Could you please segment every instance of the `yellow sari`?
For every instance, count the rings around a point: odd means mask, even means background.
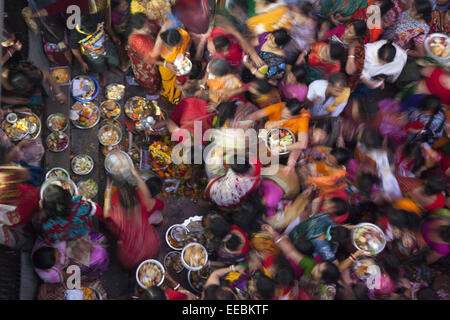
[[[271,32],[283,28],[290,29],[292,25],[292,21],[289,15],[289,10],[287,6],[280,6],[274,9],[260,14],[248,19],[246,22],[247,26],[252,33],[261,34],[267,32]]]
[[[161,96],[166,97],[171,104],[177,104],[180,100],[181,92],[175,88],[176,79],[176,75],[169,69],[163,66],[159,66],[159,70],[161,75],[162,85],[162,89]],[[190,37],[188,33],[184,30],[180,28],[177,28],[181,35],[182,40],[181,44],[173,48],[169,48],[165,45],[163,45],[161,56],[166,62],[174,62],[177,56],[185,53],[190,43]]]

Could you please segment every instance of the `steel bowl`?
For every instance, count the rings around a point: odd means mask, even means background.
[[[98,106],[92,103],[92,108],[97,111],[98,116],[96,121],[95,122],[95,123],[88,127],[84,127],[77,124],[76,120],[74,120],[70,119],[70,120],[75,127],[79,129],[90,129],[94,127],[99,123],[101,118],[101,114],[100,110]],[[82,101],[81,103],[83,103]],[[72,109],[71,110],[72,112]]]
[[[104,146],[114,146],[120,143],[122,139],[122,131],[115,126],[113,125],[103,125],[99,130],[97,135],[99,140],[99,143]],[[107,128],[108,128],[115,131],[119,134],[119,138],[115,143],[111,144],[106,144],[102,142],[100,138],[103,133]]]
[[[180,251],[171,251],[167,253],[164,259],[164,266],[168,269],[170,268],[167,265],[167,260],[170,256],[174,255],[178,255],[181,260],[181,258],[180,253],[181,255]],[[179,270],[178,271],[174,270],[176,273],[179,273],[183,271],[184,269],[184,265],[183,268],[182,268]]]
[[[87,175],[92,172],[93,169],[95,164],[93,160],[89,155],[85,154],[79,154],[74,157],[71,162],[71,168],[74,173],[78,175]],[[74,170],[74,166],[75,160],[81,156],[85,156],[89,158],[92,163],[92,166],[88,172],[84,173],[78,173]]]
[[[100,104],[100,108],[101,116],[102,117],[106,119],[111,119],[116,120],[120,115],[122,111],[121,106],[117,101],[110,99],[105,101],[104,101]],[[116,116],[108,118],[106,115],[106,111],[105,112],[101,111],[103,110],[103,106],[108,102],[112,102],[113,103],[118,107],[120,111],[119,112]],[[106,108],[104,109],[107,110]]]
[[[208,251],[202,244],[194,242],[189,244],[184,247],[181,253],[181,260],[186,269],[194,271],[196,271],[200,270],[204,267],[205,267],[208,261]],[[187,248],[191,247],[193,246],[200,246],[205,253],[206,259],[205,257],[205,261],[203,265],[197,267],[193,267],[188,264],[184,259],[184,254]]]
[[[139,276],[139,271],[144,264],[149,263],[153,263],[159,266],[162,271],[162,278],[158,284],[156,285],[159,286],[164,282],[165,276],[165,271],[166,273],[164,266],[158,261],[154,259],[149,259],[144,261],[138,266],[138,267],[136,271],[136,280],[139,286],[144,289],[149,289],[140,281]]]
[[[269,150],[271,149],[270,140],[270,136],[278,130],[280,130],[281,129],[286,131],[292,136],[293,140],[293,145],[296,141],[296,138],[294,134],[290,129],[282,127],[278,128],[275,128],[271,129],[267,135],[266,142],[266,146]],[[279,152],[279,155],[285,155],[289,154],[289,151],[285,151],[287,152]]]
[[[107,155],[104,162],[105,170],[110,174],[115,175],[128,172],[134,165],[132,160],[131,158],[126,152],[122,151],[114,151]],[[114,164],[112,163],[119,160],[119,157],[124,157],[127,162],[128,162],[129,166],[129,168],[123,168],[118,172],[114,172],[112,168],[110,167]]]
[[[175,250],[182,250],[184,246],[184,242],[183,245],[183,247],[178,248],[173,246],[169,241],[168,238],[171,232],[175,227],[179,227],[184,229],[186,232],[186,236],[189,232],[189,231],[184,225],[180,224],[174,224],[167,229],[165,238],[166,240],[167,245],[172,249]]]
[[[78,189],[75,183],[70,179],[66,179],[58,177],[54,177],[46,180],[42,185],[40,189],[40,198],[43,199],[44,192],[48,186],[49,186],[58,182],[69,182],[70,184],[70,190],[69,190],[72,196],[77,195],[78,193]]]
[[[66,174],[68,179],[70,179],[70,176],[69,172],[65,169],[60,167],[55,167],[51,169],[46,173],[45,180],[46,178],[46,180],[50,178],[50,174],[54,171],[59,170]]]
[[[58,131],[64,131],[66,130],[68,126],[69,120],[67,116],[61,113],[53,113],[55,114],[50,114],[47,118],[46,124],[47,122],[47,128],[51,131],[53,132]],[[60,115],[65,117],[66,119],[66,123],[65,127],[60,130],[56,130],[52,129],[50,125],[49,126],[49,121],[53,115],[54,116],[56,115]]]
[[[375,255],[383,251],[386,245],[386,237],[384,233],[381,228],[374,224],[368,223],[361,223],[357,225],[356,225],[354,229],[352,229],[352,242],[355,247],[356,248],[363,251],[368,254],[370,255],[372,253],[359,247],[356,242],[355,237],[356,230],[360,228],[370,228],[374,229],[382,235],[382,243],[378,250],[375,250]]]
[[[46,143],[47,146],[51,152],[61,152],[65,151],[68,148],[70,140],[69,136],[65,133],[61,131],[56,131],[51,133],[47,136]],[[48,144],[48,139],[50,135],[54,135],[52,134],[62,134],[62,135],[67,137],[67,143],[65,147],[63,149],[59,150],[54,150],[50,149],[49,145]]]

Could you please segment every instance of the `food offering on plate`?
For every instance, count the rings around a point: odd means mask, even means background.
[[[356,248],[362,250],[368,254],[375,255],[381,252],[384,248],[386,244],[386,239],[384,234],[382,230],[377,226],[373,224],[369,223],[361,223],[354,228],[352,232],[352,236],[353,242]]]
[[[76,185],[71,179],[59,177],[51,177],[47,179],[46,180],[41,187],[40,192],[40,198],[43,199],[43,197],[44,193],[48,186],[52,185],[56,185],[61,187],[65,190],[68,190],[72,196],[77,195],[78,191],[78,189]]]
[[[195,271],[199,270],[205,266],[208,260],[208,255],[207,251],[205,247],[199,243],[190,243],[184,247],[181,253],[181,257],[183,264],[187,269]]]
[[[61,131],[57,131],[49,134],[47,138],[47,146],[51,152],[61,152],[68,148],[69,142],[69,138],[67,134]]]
[[[181,261],[181,253],[178,251],[171,251],[165,256],[164,263],[166,269],[170,269],[176,272],[177,273],[181,272],[184,268],[183,264]]]
[[[150,157],[151,163],[153,167],[154,170],[163,170],[167,168],[172,162],[171,155],[171,149],[168,145],[164,143],[159,141],[155,141],[152,145],[149,146]]]
[[[139,165],[140,163],[141,154],[140,151],[139,147],[137,145],[133,145],[131,149],[130,149],[128,153],[132,160],[135,165]]]
[[[175,250],[179,250],[183,249],[185,245],[185,241],[188,234],[188,231],[186,227],[180,224],[175,224],[170,227],[166,232],[166,241],[169,247],[170,247]]]
[[[268,147],[272,148],[273,149],[280,147],[286,147],[293,144],[295,141],[295,136],[289,129],[285,128],[275,128],[270,131],[268,135]],[[279,153],[283,155],[284,152]]]
[[[109,153],[106,157],[104,162],[105,170],[109,173],[113,175],[122,177],[122,178],[126,179],[126,177],[132,174],[131,170],[133,167],[133,163],[131,159],[127,153],[123,151],[115,151]]]
[[[137,96],[134,96],[127,101],[125,105],[125,114],[131,119],[136,121],[137,120],[141,120],[150,115],[152,111],[152,106],[149,101],[145,98]]]
[[[6,120],[2,122],[1,130],[2,129],[8,137],[10,139],[13,141],[19,141],[23,139],[27,136],[29,135],[31,126],[29,121],[26,116],[22,115],[19,115],[14,123],[11,123]]]
[[[121,140],[122,136],[122,132],[115,126],[114,126],[107,125],[100,128],[98,134],[99,141],[102,145],[107,146],[114,146],[118,144]]]
[[[100,123],[100,127],[102,127],[106,125],[110,125],[115,126],[119,129],[122,130],[122,126],[119,121],[111,119],[105,119]]]
[[[63,84],[68,83],[70,75],[68,69],[64,67],[59,67],[61,68],[56,68],[51,71],[51,74],[53,78],[57,84]]]
[[[72,122],[77,128],[84,129],[88,129],[93,127],[99,122],[100,118],[100,113],[99,109],[96,105],[91,102],[77,102],[72,106],[71,113],[71,118]]]
[[[201,231],[194,231],[190,230],[189,234],[186,237],[185,243],[186,245],[192,243],[199,243],[203,245],[206,245],[207,240],[203,232]]]
[[[89,174],[92,170],[94,166],[94,162],[92,158],[88,155],[84,154],[79,154],[81,155],[78,155],[73,158],[71,163],[73,172],[79,175],[85,175]]]
[[[446,59],[450,58],[450,39],[447,35],[443,34],[435,33],[436,34],[432,34],[426,39],[427,49],[434,55],[441,59]]]
[[[97,195],[98,191],[98,186],[96,182],[92,179],[87,179],[89,180],[79,181],[78,186],[79,194],[87,199],[91,199],[95,197]]]
[[[115,83],[113,83],[106,86],[105,95],[107,99],[114,100],[120,100],[124,97],[125,91],[125,86],[121,84]]]
[[[60,113],[55,113],[50,115],[47,119],[47,126],[49,130],[54,131],[64,131],[67,127],[68,123],[67,118],[64,114]]]
[[[196,271],[189,270],[188,275],[188,281],[192,289],[198,293],[201,293],[203,290],[207,280],[210,275],[212,270],[208,267],[205,267],[200,270]]]
[[[373,259],[368,258],[364,258],[357,261],[354,267],[354,269],[356,276],[362,280],[368,279],[370,277],[375,275],[380,272],[380,270]]]
[[[57,167],[55,168],[53,168],[47,172],[45,177],[46,179],[53,178],[57,177],[56,178],[60,177],[61,178],[70,179],[70,176],[66,169],[61,168]]]
[[[178,54],[176,58],[173,63],[177,71],[176,70],[176,75],[178,76],[182,76],[187,74],[191,71],[192,67],[192,63],[188,57],[186,55],[182,54]]]
[[[23,115],[28,120],[30,124],[30,128],[29,133],[31,139],[34,140],[40,135],[42,127],[41,121],[39,117],[35,114],[34,113],[22,112],[21,115]]]
[[[103,102],[102,102],[100,106],[101,115],[103,118],[112,119],[116,119],[120,116],[121,110],[119,103],[113,100],[107,100]]]
[[[116,151],[120,151],[122,150],[122,146],[119,144],[114,145],[116,146],[102,146],[102,152],[104,156],[108,156],[111,153]]]
[[[156,260],[150,259],[142,262],[139,266],[136,271],[136,278],[139,285],[144,289],[146,289],[152,286],[159,286],[163,283],[165,276],[165,272],[164,268],[160,262]]]
[[[76,99],[85,100],[89,100],[94,98],[98,90],[98,86],[94,80],[94,79],[88,76],[76,76],[72,81],[72,96]]]

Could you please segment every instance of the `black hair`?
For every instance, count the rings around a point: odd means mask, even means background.
[[[450,243],[450,226],[440,226],[439,229],[439,234],[442,240],[446,242],[446,243]]]
[[[330,229],[331,240],[330,241],[339,245],[339,247],[343,247],[344,246],[348,243],[351,238],[351,233],[349,229],[345,227],[339,226],[335,226]]]
[[[393,41],[394,40],[390,39],[383,45],[382,45],[378,51],[378,58],[388,63],[392,62],[394,59],[396,55],[396,49],[394,45],[393,46]]]
[[[392,0],[382,0],[382,5],[381,3],[380,9],[381,15],[383,15],[387,13],[390,9],[394,8],[394,4]]]
[[[45,190],[43,194],[43,208],[46,213],[46,217],[56,216],[65,217],[69,216],[71,212],[72,200],[72,196],[68,190],[66,190],[59,186],[55,185],[49,185]]]
[[[231,234],[231,236],[225,243],[225,247],[231,251],[235,251],[239,246],[241,244],[241,240],[237,235],[233,234]]]
[[[417,291],[417,299],[420,300],[440,300],[439,296],[437,295],[436,291],[429,287],[424,287]]]
[[[305,15],[308,16],[313,12],[314,8],[313,4],[309,2],[305,1],[300,7],[301,12]]]
[[[291,71],[295,77],[297,82],[300,83],[304,83],[306,82],[306,78],[307,72],[304,66],[305,65],[296,65],[292,67]]]
[[[423,157],[421,145],[416,141],[411,141],[407,143],[406,143],[403,150],[404,150],[404,154],[408,157],[414,159],[414,165],[411,172],[415,172],[425,164],[425,158]]]
[[[332,127],[333,125],[331,120],[327,118],[318,118],[320,119],[311,120],[311,125],[313,128],[320,129],[324,130],[327,134],[331,133],[333,128]]]
[[[441,106],[441,100],[439,96],[435,95],[425,95],[425,97],[420,101],[419,105],[419,109],[423,111],[430,110],[431,110],[433,114],[440,110]]]
[[[314,245],[310,240],[305,237],[301,235],[300,234],[293,242],[293,244],[297,250],[306,256],[310,256],[309,257],[313,256],[315,249]]]
[[[284,263],[279,266],[279,267],[276,272],[274,278],[275,283],[279,286],[284,287],[292,286],[294,282],[295,278],[295,273],[292,267],[288,263]]]
[[[415,0],[414,2],[414,6],[416,9],[417,13],[421,15],[422,17],[426,22],[427,23],[431,22],[431,16],[432,8],[431,3],[427,0]]]
[[[339,43],[335,41],[330,41],[330,55],[331,59],[340,61],[345,57],[346,51],[342,44]]]
[[[29,61],[22,60],[16,64],[12,65],[8,74],[8,81],[15,91],[21,97],[31,97],[34,93],[37,87],[42,83],[43,77],[42,73],[34,64]]]
[[[164,290],[161,288],[157,286],[151,286],[141,294],[140,299],[141,300],[167,300],[167,297]]]
[[[367,31],[367,25],[365,21],[363,20],[356,20],[352,22],[352,24],[355,30],[355,35],[360,38],[365,36],[365,35]]]
[[[223,102],[218,105],[216,109],[217,117],[217,123],[218,127],[222,127],[228,119],[233,119],[235,115],[237,107],[235,102]]]
[[[381,135],[376,131],[372,129],[368,128],[365,128],[363,132],[361,138],[361,142],[369,149],[378,149],[382,147],[382,145],[383,141]]]
[[[346,165],[351,158],[351,154],[350,151],[344,148],[334,148],[330,153],[331,155],[335,157],[339,165]]]
[[[257,219],[261,218],[263,213],[267,211],[265,206],[262,201],[262,196],[260,195],[258,190],[253,190],[245,199],[237,211],[233,212],[232,217],[232,223],[236,225],[247,233],[258,232],[262,229]]]
[[[192,61],[192,67],[190,72],[189,73],[189,79],[192,80],[199,79],[201,75],[203,70],[202,63],[198,61]]]
[[[210,60],[210,72],[213,74],[217,76],[224,76],[230,73],[231,73],[231,67],[228,61],[224,59],[217,58]]]
[[[121,206],[125,209],[130,209],[135,207],[139,202],[136,194],[136,190],[135,186],[130,183],[129,181],[122,179],[118,179],[113,176],[112,179],[115,185],[118,187],[119,191],[119,202]]]
[[[131,34],[134,30],[139,30],[143,28],[148,18],[144,13],[135,13],[137,14],[132,14],[127,18],[126,22],[125,37],[128,39]]]
[[[231,226],[222,216],[214,216],[216,217],[212,218],[208,227],[210,231],[216,238],[221,239],[223,238],[229,233]]]
[[[335,211],[333,213],[339,216],[344,214],[348,212],[349,208],[348,202],[343,199],[338,197],[333,197],[331,200],[333,203],[335,207]]]
[[[8,148],[4,145],[0,145],[0,165],[5,165],[7,160],[8,150]]]
[[[56,264],[55,249],[55,248],[46,246],[38,249],[33,253],[32,258],[32,262],[34,266],[35,267],[39,269],[45,270],[49,269],[55,265]]]
[[[254,81],[256,84],[256,88],[258,92],[262,94],[266,94],[275,88],[265,79],[258,79]]]
[[[337,266],[331,262],[329,261],[325,261],[327,262],[322,262],[326,265],[324,266],[321,278],[326,284],[334,284],[339,280],[340,276],[340,272]]]
[[[287,30],[283,28],[271,32],[274,37],[274,41],[279,47],[283,47],[289,42],[291,38]]]
[[[357,185],[359,190],[366,193],[370,194],[373,184],[378,185],[380,181],[380,179],[376,176],[372,174],[366,173],[362,173],[357,179]]]
[[[270,300],[274,298],[275,294],[275,284],[273,280],[268,277],[264,275],[260,276],[256,281],[257,294],[260,299],[265,300]]]
[[[370,300],[369,295],[369,290],[366,285],[358,283],[359,284],[355,284],[352,286],[352,290],[355,296],[356,300]]]
[[[401,264],[401,261],[397,254],[395,254],[391,252],[388,252],[383,254],[382,266],[391,279],[396,283],[399,279],[400,273],[399,268]]]
[[[417,214],[413,212],[391,208],[389,208],[388,213],[389,221],[392,225],[398,227],[396,228],[403,229],[414,230],[416,231],[420,229],[421,220]]]
[[[349,85],[348,84],[348,78],[346,74],[341,72],[339,72],[331,74],[328,80],[328,82],[332,84],[333,85],[342,84],[345,86]]]
[[[223,50],[231,44],[231,42],[228,37],[227,38],[224,34],[223,36],[218,36],[214,38],[212,40],[216,50],[220,51]]]
[[[120,5],[123,0],[111,0],[111,4],[110,5],[112,9],[114,9]]]
[[[156,197],[162,190],[163,182],[161,178],[157,176],[155,176],[146,180],[146,185],[150,192],[152,197]]]
[[[205,300],[236,300],[236,297],[228,290],[224,290],[225,288],[218,285],[210,285],[204,289],[204,296]]]
[[[427,195],[433,195],[438,194],[445,190],[446,188],[446,181],[445,177],[439,174],[435,173],[430,176],[426,179],[426,182],[424,188],[424,193]]]
[[[181,35],[179,31],[176,29],[168,29],[160,34],[160,36],[164,43],[168,44],[170,46],[175,46],[179,43],[181,39]]]
[[[81,27],[83,31],[85,31],[90,34],[94,33],[97,29],[98,24],[97,15],[95,14],[86,14],[88,15],[83,15],[81,19]]]
[[[251,166],[247,157],[245,157],[238,155],[234,155],[232,163],[229,166],[235,173],[240,174],[244,174],[248,172],[250,170]]]
[[[298,99],[294,98],[288,100],[285,105],[286,105],[287,109],[290,111],[291,115],[298,115],[303,108],[304,110],[304,106],[303,105]]]

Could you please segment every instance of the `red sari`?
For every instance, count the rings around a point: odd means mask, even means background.
[[[329,75],[333,73],[339,72],[341,68],[341,65],[339,61],[335,62],[330,62],[326,61],[321,58],[320,54],[322,50],[327,44],[326,42],[318,41],[312,45],[311,50],[309,54],[308,61],[308,65],[312,67],[317,67],[323,69],[327,75]]]
[[[116,189],[111,198],[111,205],[110,214],[106,220],[107,224],[113,228],[118,237],[119,242],[117,246],[117,256],[122,266],[128,270],[132,270],[138,266],[142,261],[155,258],[157,256],[159,248],[159,238],[158,233],[154,226],[148,223],[148,218],[157,210],[162,210],[165,204],[157,198],[154,206],[151,211],[147,211],[143,202],[142,196],[138,191],[137,195],[140,206],[135,212],[127,211],[119,204],[119,191]]]
[[[135,79],[139,84],[147,89],[150,94],[158,94],[160,90],[161,86],[161,79],[159,71],[157,65],[148,64],[140,58],[153,50],[154,44],[153,39],[147,36],[140,34],[134,34],[129,37],[128,52]]]

